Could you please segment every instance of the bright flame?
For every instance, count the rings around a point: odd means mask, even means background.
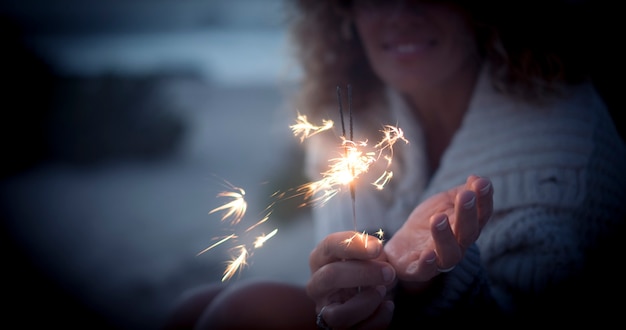
[[[340,157],[330,159],[328,170],[321,173],[322,179],[304,184],[297,188],[297,192],[304,195],[304,200],[314,204],[323,205],[340,191],[342,187],[349,186],[364,173],[368,171],[371,165],[381,159],[385,159],[387,168],[392,165],[393,151],[393,145],[400,140],[408,143],[401,129],[390,125],[385,125],[382,130],[383,138],[372,148],[368,148],[367,141],[352,141],[342,137],[341,150]],[[306,122],[306,117],[299,115],[298,124],[294,125],[299,130],[294,129],[294,135],[302,134],[301,141],[326,129],[327,126],[317,126]],[[376,181],[372,183],[378,190],[382,190],[393,176],[393,172],[385,170]],[[323,123],[332,123],[329,119]],[[308,131],[301,127],[309,127]]]
[[[303,192],[305,200],[311,200],[312,203],[324,204],[333,197],[340,191],[342,186],[346,186],[350,184],[363,173],[367,172],[371,164],[376,161],[375,153],[361,151],[354,142],[344,139],[343,142],[345,153],[342,157],[334,158],[329,160],[329,169],[322,173],[322,179],[302,185],[298,189],[299,192]],[[359,145],[365,146],[363,142]]]

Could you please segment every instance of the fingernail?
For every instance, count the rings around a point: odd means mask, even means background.
[[[442,215],[441,219],[436,224],[436,226],[437,230],[441,231],[447,228],[448,226],[448,220],[447,216],[443,215]]]
[[[376,287],[376,289],[380,295],[381,297],[385,297],[387,290],[385,286],[380,285]]]
[[[413,274],[417,271],[418,267],[418,261],[415,261],[413,262],[407,266],[406,271],[409,274]]]
[[[436,260],[436,255],[435,251],[432,251],[426,255],[425,256],[425,262],[429,264],[433,264]]]
[[[432,264],[435,263],[436,259],[436,254],[433,250],[427,254],[424,255],[424,262],[428,264]],[[418,270],[419,264],[419,260],[413,262],[408,265],[406,269],[406,273],[410,274],[414,274]]]
[[[380,251],[381,245],[380,241],[373,242],[375,243],[368,242],[366,249],[369,254],[377,257]]]
[[[383,279],[386,283],[392,281],[394,276],[394,271],[391,267],[387,266],[386,266],[382,268],[382,273]]]
[[[486,195],[489,191],[491,187],[491,182],[487,182],[489,183],[484,187],[479,189],[480,195],[482,196]]]
[[[395,308],[395,305],[393,301],[389,300],[385,302],[385,307],[391,312],[393,312]]]
[[[476,199],[474,194],[471,199],[467,202],[463,204],[463,207],[466,209],[470,209],[474,206]]]

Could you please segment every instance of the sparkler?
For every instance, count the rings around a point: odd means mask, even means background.
[[[295,188],[296,193],[288,198],[302,196],[304,201],[300,206],[315,204],[321,206],[341,191],[342,187],[348,187],[350,194],[355,235],[343,242],[348,246],[355,238],[360,238],[362,242],[367,243],[367,233],[357,233],[356,198],[356,180],[364,173],[368,172],[370,166],[381,159],[386,162],[386,169],[372,184],[377,189],[383,189],[393,176],[392,172],[388,170],[392,163],[394,144],[399,141],[407,142],[401,129],[390,125],[384,125],[382,129],[383,137],[379,142],[372,147],[368,148],[367,141],[354,141],[353,133],[352,90],[348,84],[348,109],[349,129],[346,133],[341,93],[341,88],[337,86],[337,96],[342,129],[341,144],[343,151],[343,156],[329,159],[329,169],[321,173],[322,179],[304,184]],[[228,222],[232,227],[239,226],[246,215],[248,204],[245,198],[245,190],[235,186],[224,180],[227,186],[228,190],[220,192],[216,197],[229,198],[228,202],[211,210],[209,214],[222,212],[221,221]],[[260,248],[271,238],[277,234],[278,228],[266,235],[262,234],[256,238],[253,245],[249,247],[244,244],[237,245],[230,250],[233,254],[232,259],[228,261],[221,282],[228,280],[249,263],[247,261],[255,249]],[[298,114],[295,124],[290,126],[295,136],[300,138],[301,144],[305,139],[331,129],[334,125],[333,120],[323,119],[321,125],[311,124],[305,115]],[[237,241],[241,236],[233,233],[219,239],[214,243],[197,254],[202,254],[220,245],[230,241]],[[243,234],[248,234],[259,225],[268,221],[274,202],[265,209],[266,215],[245,230]],[[284,199],[287,194],[284,192],[272,194],[278,200]],[[384,233],[380,229],[376,234],[381,241]]]
[[[303,195],[305,202],[302,206],[309,203],[322,205],[336,195],[343,187],[347,186],[349,190],[352,204],[353,224],[356,232],[356,181],[363,173],[368,172],[371,165],[382,159],[386,162],[386,169],[372,184],[379,190],[383,189],[393,176],[393,172],[388,170],[392,163],[394,144],[400,141],[408,142],[400,128],[385,124],[382,129],[383,137],[373,148],[368,148],[367,141],[355,141],[353,133],[352,97],[351,86],[348,84],[349,138],[346,133],[340,86],[337,87],[337,96],[342,128],[341,145],[345,151],[342,157],[329,159],[329,167],[327,171],[321,173],[322,179],[301,185],[296,189],[297,193]],[[321,125],[315,125],[308,122],[306,116],[299,115],[297,123],[291,126],[294,136],[300,136],[300,142],[333,127],[334,123],[330,120],[323,120]]]
[[[345,141],[353,141],[353,131],[352,108],[352,102],[351,87],[352,86],[348,85],[348,101],[349,109],[350,139],[346,140],[346,134],[343,111],[341,93],[341,88],[337,85],[337,96],[342,128],[342,139]],[[356,203],[355,170],[353,162],[348,162],[348,169],[350,172],[352,178],[349,182],[349,187],[352,205],[353,220],[354,230],[356,231],[357,227],[356,222]],[[349,159],[351,155],[349,147],[348,149],[348,144],[344,144],[345,148],[345,156]]]

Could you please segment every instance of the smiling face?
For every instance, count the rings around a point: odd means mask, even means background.
[[[478,54],[474,35],[466,17],[462,11],[448,4],[424,1],[402,0],[381,1],[369,0],[354,0],[352,4],[352,13],[356,28],[362,41],[372,68],[382,80],[402,92],[410,92],[415,89],[428,89],[441,86],[451,79],[456,79],[458,74],[464,72],[469,68],[475,68],[478,62]]]

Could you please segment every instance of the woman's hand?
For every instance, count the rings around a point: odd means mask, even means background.
[[[464,184],[433,196],[416,207],[400,230],[388,241],[384,248],[387,259],[394,266],[398,277],[405,285],[409,282],[413,282],[413,287],[417,289],[440,273],[450,271],[462,259],[467,248],[477,240],[482,229],[490,218],[493,210],[493,189],[491,183],[488,179],[470,175]]]
[[[383,328],[390,324],[393,314],[393,303],[388,296],[388,292],[395,282],[395,272],[392,266],[385,261],[381,240],[369,235],[346,231],[330,234],[314,248],[310,255],[309,262],[312,274],[306,286],[307,294],[315,301],[319,324],[335,329],[352,327],[356,326],[364,328]]]

